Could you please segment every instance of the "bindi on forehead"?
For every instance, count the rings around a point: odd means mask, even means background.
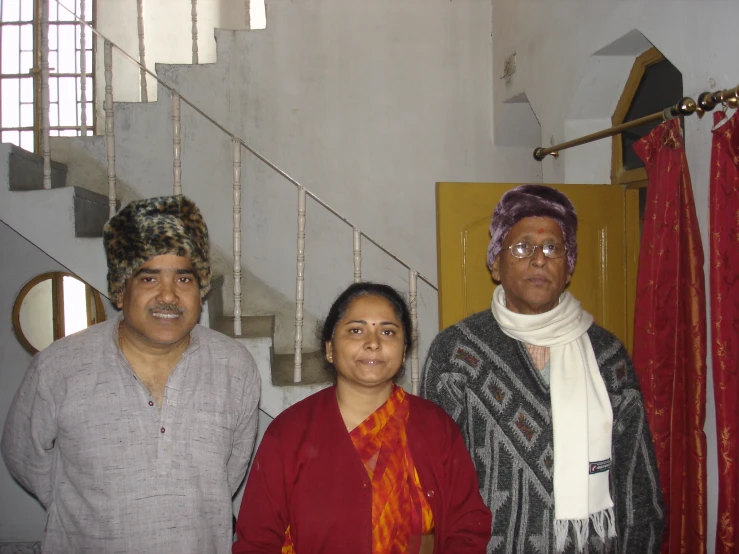
[[[545,229],[541,228],[539,228],[537,232],[539,234],[541,234],[545,232]]]

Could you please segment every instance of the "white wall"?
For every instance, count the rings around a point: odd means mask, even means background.
[[[601,0],[584,3],[574,0],[543,2],[531,0],[496,0],[493,15],[493,35],[494,75],[503,75],[503,59],[512,51],[517,52],[517,71],[506,85],[494,88],[495,109],[509,96],[522,93],[526,94],[541,125],[543,145],[570,138],[568,114],[573,110],[572,101],[582,80],[593,74],[591,55],[635,29],[639,31],[665,55],[683,74],[684,94],[695,98],[702,91],[736,86],[739,82],[739,67],[734,56],[739,47],[739,37],[735,31],[736,7],[734,2],[718,0],[699,2],[684,0]],[[686,146],[708,271],[708,189],[712,117],[686,119]],[[605,148],[588,151],[590,178],[569,159],[585,160],[585,149],[579,149],[563,152],[558,161],[546,160],[543,164],[543,182],[570,182],[577,171],[576,181],[604,182],[604,169],[610,167],[610,146],[604,140]],[[717,499],[716,430],[709,355],[709,378],[706,432],[708,441],[708,549],[712,553],[715,543]],[[614,86],[623,86],[623,78],[616,70],[611,78]],[[599,90],[603,82],[594,82],[590,90]],[[591,164],[594,156],[601,159],[599,164]]]
[[[37,275],[52,271],[67,271],[62,266],[0,221],[0,311],[3,323],[0,327],[0,429],[3,427],[10,404],[33,357],[21,345],[14,334],[11,316],[16,296],[27,282]],[[9,474],[4,463],[0,459],[0,542],[28,542],[41,540],[45,523],[45,513],[38,502],[18,485]]]
[[[179,0],[143,0],[145,61],[148,69],[154,70],[155,63],[191,63],[193,49],[191,2]],[[250,0],[198,0],[196,5],[197,17],[197,47],[199,63],[213,63],[217,55],[213,29],[217,28],[234,29],[247,29],[249,24],[248,8]],[[101,34],[139,61],[139,47],[137,2],[133,0],[97,0],[96,26]],[[114,74],[114,97],[116,101],[140,101],[139,68],[119,53],[115,53],[113,58]],[[103,77],[104,57],[103,42],[98,38],[96,66],[99,78],[96,84],[97,98],[103,100],[105,84]],[[156,81],[151,77],[147,77],[148,99],[153,102],[157,98]],[[104,114],[101,100],[97,105],[98,128],[102,134],[104,128]],[[62,4],[72,6],[72,0],[57,0]]]
[[[268,5],[266,31],[218,32],[218,64],[195,67],[158,66],[159,75],[336,209],[435,283],[436,279],[435,182],[448,180],[521,182],[541,180],[541,166],[532,159],[530,147],[496,147],[493,132],[491,4],[477,0],[379,0],[369,3],[358,0],[272,0]],[[243,263],[260,279],[288,298],[295,292],[296,189],[253,157],[244,155]],[[183,190],[203,208],[215,244],[224,251],[231,250],[231,148],[229,138],[186,107],[182,109]],[[169,99],[148,105],[128,104],[116,106],[116,165],[119,176],[142,196],[170,193],[172,178],[171,125]],[[306,275],[306,311],[322,317],[336,294],[352,281],[352,230],[309,200]],[[365,242],[363,278],[384,281],[407,291],[408,271]],[[421,360],[437,329],[437,292],[421,282],[419,293]]]

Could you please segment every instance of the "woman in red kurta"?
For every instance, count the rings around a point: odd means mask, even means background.
[[[334,303],[325,322],[322,337],[327,362],[336,373],[336,385],[311,396],[281,413],[267,429],[252,466],[236,527],[237,538],[233,554],[252,553],[277,554],[458,554],[484,553],[490,535],[491,517],[479,494],[475,471],[456,424],[436,405],[406,393],[393,382],[401,369],[412,337],[409,311],[401,296],[389,286],[360,282],[349,287]]]

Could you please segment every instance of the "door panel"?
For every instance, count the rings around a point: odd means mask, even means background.
[[[491,215],[501,196],[518,184],[484,183],[437,183],[437,233],[440,328],[445,328],[474,313],[489,308],[495,285],[486,266],[486,252],[490,236],[488,230]],[[629,342],[629,328],[631,323],[627,321],[627,280],[626,187],[617,185],[549,185],[567,194],[578,213],[578,261],[568,289],[594,317],[596,322],[612,332],[625,343]]]

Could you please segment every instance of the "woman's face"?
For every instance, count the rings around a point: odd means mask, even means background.
[[[325,346],[326,358],[335,366],[337,373],[337,383],[368,388],[380,387],[391,382],[403,365],[405,353],[405,344],[403,327],[391,303],[382,296],[366,295],[354,299],[349,305],[343,317],[337,322],[332,339]]]

